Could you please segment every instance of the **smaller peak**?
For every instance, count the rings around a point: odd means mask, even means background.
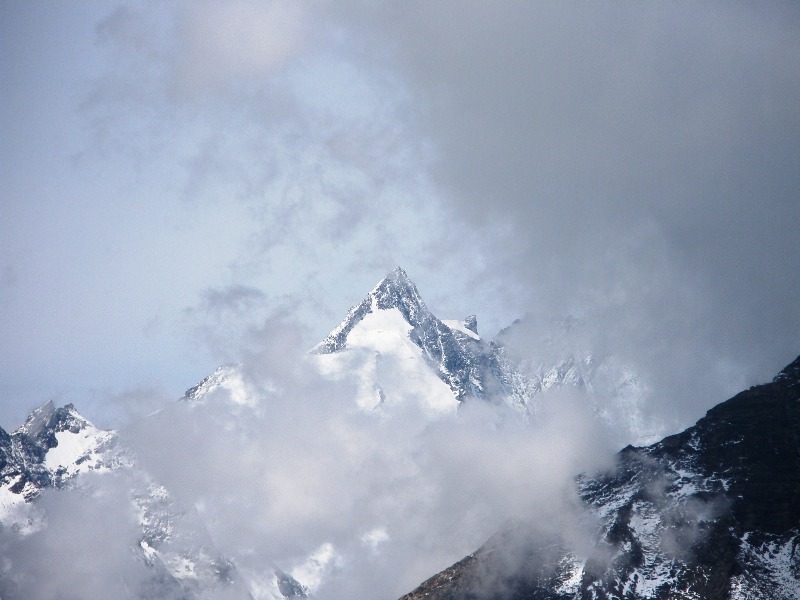
[[[28,418],[32,418],[36,416],[47,415],[52,414],[55,410],[55,406],[53,400],[49,400],[32,410]]]
[[[228,363],[217,367],[213,373],[205,377],[197,384],[186,390],[183,397],[179,400],[184,401],[196,401],[202,399],[215,390],[221,387],[234,378],[238,376],[240,368],[237,364]]]
[[[15,435],[23,435],[32,438],[48,437],[56,432],[68,430],[75,433],[93,425],[89,420],[82,416],[71,402],[62,407],[57,408],[51,400],[33,410],[22,425],[15,430]]]
[[[92,428],[95,426],[79,412],[71,402],[64,406],[55,410],[53,422],[53,426],[56,431],[69,431],[76,433],[87,428]]]

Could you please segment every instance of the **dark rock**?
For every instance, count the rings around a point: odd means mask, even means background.
[[[563,566],[573,554],[558,541],[545,543],[521,524],[513,525],[468,557],[422,584],[402,600],[470,600],[489,597],[496,600],[563,599],[697,598],[719,600],[731,598],[767,600],[800,596],[800,558],[797,545],[800,540],[800,357],[767,384],[754,387],[711,409],[695,426],[645,448],[627,447],[618,454],[615,468],[607,474],[578,477],[578,491],[585,505],[602,518],[593,555],[584,557],[580,586],[567,591],[561,586],[567,574]],[[525,552],[513,551],[517,562],[495,560],[498,552],[527,545]],[[553,548],[558,546],[561,559],[554,559]]]

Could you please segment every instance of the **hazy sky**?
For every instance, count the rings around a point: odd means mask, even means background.
[[[732,392],[769,379],[800,352],[800,5],[793,3],[378,2],[48,2],[0,2],[0,426],[12,429],[38,403],[70,401],[100,426],[124,424],[121,435],[141,465],[183,505],[199,512],[218,548],[241,568],[261,572],[271,561],[288,570],[330,543],[341,556],[319,598],[354,598],[378,591],[392,599],[478,546],[509,517],[522,516],[582,540],[572,484],[575,472],[607,464],[616,423],[600,425],[583,394],[572,389],[545,396],[541,419],[527,424],[482,405],[467,406],[456,418],[427,424],[411,407],[385,420],[353,410],[351,387],[317,379],[302,358],[396,264],[405,268],[436,315],[452,319],[475,313],[486,337],[523,315],[511,342],[534,363],[590,351],[636,373],[648,393],[639,407],[665,433],[687,426]],[[131,473],[87,481],[101,492],[87,497],[80,489],[46,494],[36,506],[48,514],[49,528],[29,537],[0,539],[7,564],[29,597],[49,598],[65,588],[103,599],[121,584],[147,577],[127,551],[138,532],[125,505]],[[224,361],[241,361],[262,402],[236,408],[222,401],[196,405],[171,401]],[[59,550],[64,536],[76,537],[82,570]]]
[[[533,347],[549,317],[571,315],[581,320],[578,345],[623,357],[649,380],[656,408],[687,425],[731,392],[768,379],[800,352],[800,8],[796,3],[676,2],[672,3],[394,2],[27,2],[0,3],[0,426],[15,427],[31,407],[50,399],[73,402],[102,425],[107,406],[148,392],[174,398],[220,363],[252,351],[252,341],[283,339],[278,335],[249,335],[277,315],[303,324],[300,345],[313,345],[394,265],[403,265],[434,312],[443,319],[477,313],[482,334],[489,335],[526,313]]]

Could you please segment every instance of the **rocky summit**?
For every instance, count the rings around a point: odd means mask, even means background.
[[[459,403],[469,399],[508,399],[521,409],[525,407],[528,391],[517,385],[513,370],[495,344],[486,342],[479,337],[476,315],[470,315],[462,321],[443,321],[434,316],[423,301],[417,288],[402,268],[397,267],[378,283],[372,291],[358,304],[352,307],[343,321],[323,340],[313,350],[321,355],[346,351],[355,330],[364,323],[367,316],[395,310],[408,328],[407,337],[418,347],[425,362],[450,389]]]
[[[0,507],[0,521],[5,510],[21,502],[35,499],[44,488],[61,487],[80,472],[93,471],[107,471],[118,465],[122,458],[115,450],[116,439],[112,432],[99,430],[89,421],[80,415],[72,404],[56,408],[52,402],[48,402],[31,412],[23,424],[10,434],[0,429]]]

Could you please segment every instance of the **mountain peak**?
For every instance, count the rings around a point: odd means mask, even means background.
[[[408,280],[408,276],[406,271],[398,265],[389,273],[387,275],[384,279]]]
[[[352,307],[343,321],[321,342],[316,346],[315,351],[323,354],[336,352],[344,348],[348,334],[367,314],[381,310],[398,309],[405,320],[413,327],[432,318],[414,283],[410,280],[405,270],[398,266],[387,274],[358,305]]]
[[[57,408],[51,400],[32,411],[23,424],[9,434],[0,435],[0,461],[5,454],[4,468],[0,469],[0,495],[5,497],[5,502],[29,501],[38,495],[41,489],[48,487],[61,487],[79,472],[89,470],[108,470],[120,463],[121,458],[113,448],[117,434],[111,431],[100,430],[87,420],[70,404]],[[0,524],[4,518],[2,501],[0,502]]]
[[[398,266],[389,272],[378,282],[370,293],[370,295],[374,295],[383,293],[391,289],[398,288],[406,288],[410,287],[416,289],[415,285],[410,279],[406,271],[402,267]]]
[[[466,316],[463,322],[464,327],[478,336],[477,316],[474,314]]]
[[[505,360],[495,346],[482,340],[477,333],[477,317],[471,314],[462,321],[441,321],[426,306],[415,285],[401,267],[396,267],[377,284],[361,303],[351,308],[344,320],[311,351],[317,354],[334,354],[352,349],[361,353],[366,362],[362,369],[364,373],[373,374],[387,369],[385,365],[392,361],[387,356],[399,352],[411,351],[405,358],[412,355],[419,358],[425,372],[430,372],[447,385],[455,400],[460,402],[468,398],[507,399],[510,404],[524,411],[529,393],[528,388],[515,382],[523,380]],[[376,383],[364,389],[379,389],[380,402],[384,401],[382,384]],[[354,362],[345,360],[346,368],[352,370]],[[404,359],[400,361],[407,370],[409,362]],[[375,361],[380,360],[385,364],[379,369]],[[325,368],[335,370],[343,365],[334,368],[332,363]]]
[[[381,280],[370,293],[368,297],[372,309],[387,310],[393,308],[398,308],[412,325],[418,312],[428,312],[415,285],[409,278],[406,272],[398,266]]]
[[[15,433],[27,435],[31,437],[39,436],[53,418],[56,411],[53,401],[51,399],[30,412],[22,426],[18,427]]]
[[[14,436],[26,436],[32,439],[46,440],[57,432],[68,431],[75,433],[93,425],[76,410],[73,404],[69,404],[56,408],[52,400],[38,407],[31,412],[23,424],[14,431]]]

